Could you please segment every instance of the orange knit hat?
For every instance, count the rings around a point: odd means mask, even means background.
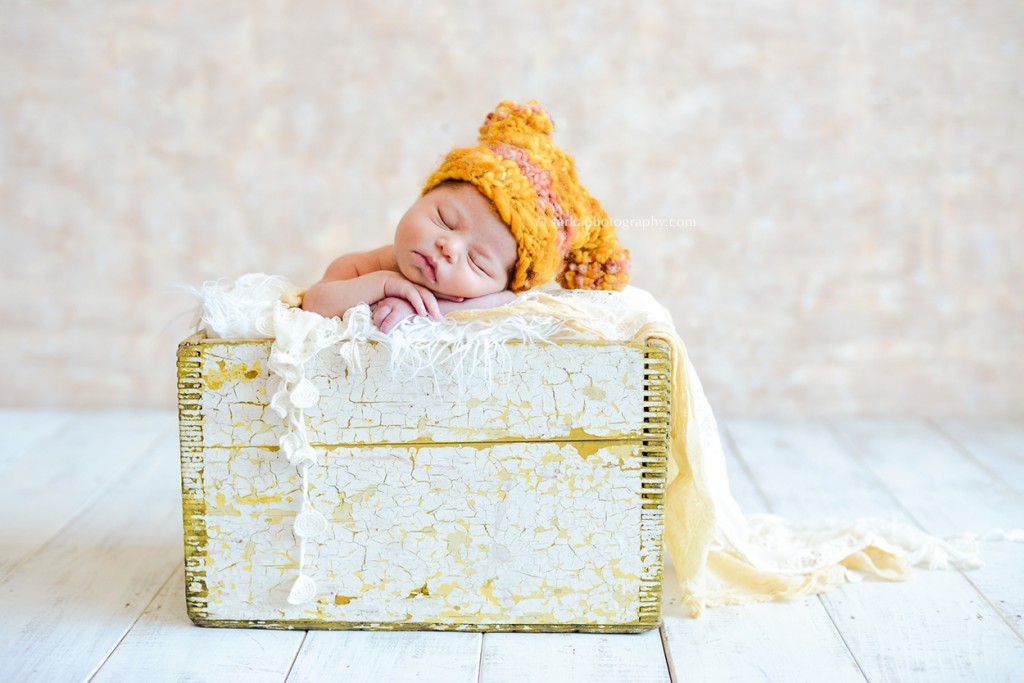
[[[578,181],[572,159],[551,141],[553,123],[535,100],[523,105],[505,100],[489,115],[479,131],[479,147],[453,149],[425,183],[423,195],[447,180],[470,182],[489,199],[517,241],[517,257],[509,287],[514,292],[524,291],[556,277],[563,288],[622,290],[629,281],[629,252],[620,245],[610,220],[599,204]]]

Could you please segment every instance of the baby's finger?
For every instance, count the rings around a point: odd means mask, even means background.
[[[421,293],[424,303],[429,314],[433,319],[438,320],[442,318],[442,314],[438,303],[434,293],[430,289],[422,288]]]
[[[396,327],[401,321],[405,319],[398,310],[391,312],[383,321],[380,327],[381,331],[386,334]]]
[[[387,297],[394,297],[406,300],[414,309],[420,315],[427,315],[426,308],[425,308],[417,285],[403,278],[397,278],[390,286],[386,286],[384,292]]]
[[[392,310],[392,306],[388,303],[383,305],[378,305],[373,312],[373,321],[375,325],[383,331],[382,322],[388,317]]]
[[[409,291],[404,297],[414,309],[417,315],[428,315],[428,313],[422,292],[419,287],[411,284]]]

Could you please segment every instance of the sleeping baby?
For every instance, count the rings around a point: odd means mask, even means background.
[[[551,141],[552,122],[535,101],[524,105],[505,101],[489,114],[480,130],[479,146],[452,150],[426,182],[422,194],[398,222],[393,243],[368,252],[344,255],[331,262],[322,279],[304,293],[302,308],[331,318],[362,302],[371,306],[374,322],[385,334],[413,314],[439,318],[451,310],[499,306],[509,302],[519,293],[556,278],[564,288],[622,290],[628,282],[629,252],[619,244],[609,217],[576,178],[573,160]]]

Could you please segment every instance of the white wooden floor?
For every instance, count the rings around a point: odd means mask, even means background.
[[[710,610],[698,621],[682,617],[674,593],[668,590],[662,629],[638,635],[319,632],[201,629],[188,622],[184,608],[176,417],[170,412],[49,412],[0,410],[0,520],[0,681],[369,681],[519,682],[534,681],[1022,681],[1024,672],[1024,544],[984,543],[985,568],[967,572],[923,572],[907,583],[865,582],[796,602]],[[747,511],[769,511],[793,517],[881,515],[910,521],[936,534],[1024,527],[1024,423],[855,419],[747,420],[722,420],[734,493]]]

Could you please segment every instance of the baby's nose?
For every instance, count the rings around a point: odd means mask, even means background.
[[[436,244],[437,248],[444,257],[450,260],[454,258],[458,250],[458,245],[455,239],[438,238]]]

